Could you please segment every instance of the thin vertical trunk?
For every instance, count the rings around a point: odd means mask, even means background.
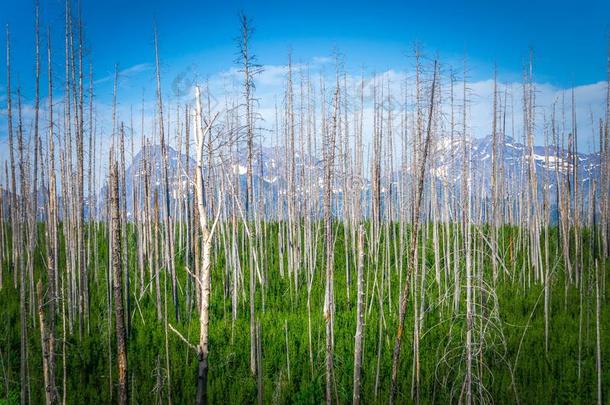
[[[21,339],[20,352],[21,403],[24,404],[29,401],[28,349],[27,344],[28,339],[27,330],[27,300],[26,296],[27,280],[27,263],[31,260],[29,252],[31,251],[23,252],[19,255],[19,265],[20,281],[19,286],[20,308]],[[18,106],[18,144],[19,166],[20,188],[21,199],[20,206],[20,221],[23,228],[19,234],[19,247],[25,249],[28,244],[28,215],[27,208],[28,206],[27,193],[28,188],[26,182],[28,176],[26,173],[26,164],[24,154],[24,140],[22,116],[22,103],[20,90],[19,86],[17,90]]]
[[[49,159],[48,168],[49,184],[47,202],[48,206],[47,215],[46,231],[47,235],[47,286],[48,314],[48,330],[47,334],[48,344],[48,379],[50,391],[50,402],[54,403],[57,398],[55,382],[55,328],[57,279],[56,270],[58,259],[57,218],[55,154],[53,103],[52,69],[51,56],[51,44],[50,29],[47,29],[47,35],[48,47],[47,51],[48,61],[48,99],[49,103],[48,110],[49,117],[48,148]]]
[[[37,284],[38,312],[40,327],[43,368],[43,376],[45,395],[45,400],[46,404],[53,404],[53,393],[52,384],[50,378],[49,356],[48,333],[46,325],[44,309],[44,298],[42,290],[42,282],[40,279]]]
[[[339,102],[339,85],[338,78],[333,103],[332,127],[327,130],[327,135],[324,147],[324,217],[324,228],[326,275],[324,310],[324,316],[326,328],[326,349],[325,354],[326,362],[326,383],[325,398],[327,405],[332,403],[334,379],[333,378],[333,369],[334,343],[333,335],[334,301],[334,243],[332,225],[332,184],[335,148],[335,142],[337,131],[337,114]]]
[[[466,372],[463,388],[465,391],[465,404],[470,405],[472,402],[472,367],[473,357],[472,353],[473,317],[473,307],[472,262],[471,252],[472,248],[471,233],[471,211],[470,204],[471,196],[472,178],[470,168],[470,149],[467,136],[467,105],[466,66],[464,66],[463,93],[462,139],[463,148],[462,189],[462,219],[464,246],[466,286],[466,333],[465,342]]]
[[[253,31],[251,25],[251,20],[244,14],[240,14],[240,20],[241,26],[240,51],[242,62],[242,66],[244,77],[243,92],[245,107],[247,158],[245,213],[246,220],[250,222],[254,211],[252,205],[254,200],[253,195],[253,155],[254,135],[252,105],[253,76],[257,69],[255,62],[255,57],[250,53],[249,44]],[[256,287],[255,278],[254,257],[253,244],[249,241],[249,253],[248,257],[249,263],[249,299],[250,321],[250,370],[252,375],[256,375],[257,370],[256,357],[255,294]]]
[[[602,395],[603,389],[602,378],[603,380],[602,367],[601,335],[601,301],[602,299],[600,291],[600,271],[598,262],[596,258],[595,263],[595,283],[596,305],[595,324],[596,322],[596,361],[597,383],[597,401],[599,405],[603,404],[603,399]],[[601,273],[603,276],[604,272]]]
[[[200,320],[200,330],[198,350],[198,378],[196,402],[199,405],[207,403],[208,347],[209,325],[209,307],[210,297],[212,238],[221,210],[220,204],[223,199],[219,198],[217,208],[217,215],[210,229],[204,197],[203,156],[205,139],[211,130],[215,117],[210,117],[204,130],[203,126],[202,111],[200,97],[200,88],[196,86],[196,97],[195,124],[197,149],[196,150],[196,178],[195,182],[196,202],[202,241],[202,257],[201,274],[199,282],[201,293],[199,312]]]
[[[169,165],[167,147],[165,137],[163,111],[163,104],[161,92],[161,82],[157,32],[155,28],[154,38],[155,50],[157,107],[159,118],[158,120],[163,168],[164,206],[165,210],[164,215],[164,238],[165,242],[164,251],[164,257],[165,263],[170,274],[172,286],[172,296],[174,307],[174,316],[177,321],[179,318],[179,307],[177,291],[177,284],[174,261],[174,249],[172,217],[170,203],[169,177],[168,170]]]
[[[110,180],[111,184],[110,197],[110,201],[112,216],[111,220],[113,249],[112,251],[113,285],[115,313],[115,322],[117,345],[117,354],[118,376],[119,393],[118,400],[118,404],[127,404],[129,400],[128,393],[128,384],[127,377],[128,373],[127,354],[127,341],[126,330],[124,321],[125,317],[123,306],[123,273],[121,255],[122,251],[121,246],[122,242],[121,231],[121,221],[119,195],[119,172],[117,162],[113,161],[111,176]]]
[[[422,160],[419,164],[419,171],[417,179],[417,185],[414,208],[413,226],[409,250],[410,251],[409,258],[410,261],[404,286],[400,298],[400,304],[398,316],[398,328],[392,356],[391,386],[390,390],[389,401],[390,405],[396,400],[398,375],[399,360],[406,312],[408,301],[410,285],[410,278],[417,264],[417,258],[416,253],[418,242],[420,208],[423,192],[426,165],[432,134],[432,121],[436,88],[437,72],[437,62],[435,61],[429,108],[427,133],[423,153]]]
[[[363,348],[364,320],[364,262],[365,258],[364,247],[364,226],[360,225],[358,229],[358,251],[357,274],[357,292],[356,325],[354,356],[353,396],[352,404],[357,405],[361,403],[361,384]]]

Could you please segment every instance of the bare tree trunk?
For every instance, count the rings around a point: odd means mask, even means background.
[[[360,224],[358,231],[358,251],[357,274],[357,304],[356,327],[354,355],[353,399],[353,404],[356,405],[360,404],[361,398],[360,396],[361,386],[363,338],[364,330],[364,261],[365,257],[364,248],[364,226]]]
[[[244,93],[246,129],[247,156],[246,191],[245,208],[247,221],[251,221],[251,214],[253,211],[253,186],[252,182],[253,170],[253,143],[254,141],[252,103],[252,91],[254,86],[253,77],[259,67],[255,63],[255,56],[250,53],[249,42],[253,32],[250,19],[244,14],[240,14],[241,31],[240,46],[240,52],[242,59],[242,66],[244,77],[243,89]],[[251,243],[249,243],[250,247],[249,261],[250,329],[250,370],[252,375],[256,375],[257,366],[256,361],[255,298],[255,293],[256,285],[255,280],[254,257],[255,253]]]
[[[15,248],[18,246],[18,230],[19,226],[16,209],[17,205],[17,195],[14,152],[13,125],[12,112],[11,77],[11,69],[10,65],[11,61],[10,52],[10,32],[7,24],[6,31],[6,72],[7,82],[6,86],[7,114],[7,124],[9,149],[11,193],[10,199],[11,213],[11,228],[13,252],[10,258],[10,264],[17,270],[18,249]],[[14,285],[17,286],[17,277],[18,271],[14,271]]]
[[[52,384],[50,378],[48,332],[46,326],[44,308],[44,298],[42,290],[42,282],[40,279],[37,284],[38,311],[40,326],[41,342],[43,365],[43,376],[45,392],[45,400],[46,404],[52,404],[54,399]]]
[[[157,106],[159,117],[160,142],[163,161],[163,181],[164,189],[165,225],[164,229],[165,233],[165,247],[164,251],[165,255],[165,262],[170,274],[172,285],[172,295],[174,307],[175,320],[179,320],[179,309],[177,291],[177,284],[174,261],[174,249],[172,215],[171,216],[168,165],[169,167],[167,148],[165,137],[163,113],[163,105],[161,93],[161,87],[160,68],[157,33],[156,28],[154,37],[155,47],[156,75],[157,95]]]
[[[262,338],[261,325],[260,320],[257,320],[256,325],[256,336],[257,368],[257,401],[258,405],[263,405],[264,397],[264,391],[262,373]]]
[[[129,403],[127,374],[128,375],[126,330],[124,321],[125,317],[123,306],[123,276],[122,274],[121,243],[122,245],[119,193],[119,177],[118,164],[113,160],[111,171],[111,201],[112,221],[111,225],[112,229],[112,240],[113,246],[112,253],[113,283],[115,314],[115,320],[117,343],[117,354],[119,393],[118,401],[121,405]]]
[[[336,136],[338,128],[337,123],[337,118],[339,102],[339,84],[337,79],[336,90],[334,95],[333,106],[332,127],[328,130],[324,148],[324,229],[325,251],[326,275],[324,309],[324,316],[326,328],[326,386],[325,397],[327,405],[332,403],[334,379],[333,374],[334,338],[333,324],[334,318],[334,246],[332,215],[332,186]]]
[[[602,363],[601,340],[601,307],[600,284],[600,271],[598,262],[596,258],[595,263],[595,283],[596,305],[596,317],[595,321],[596,325],[596,361],[597,383],[597,401],[599,405],[603,404],[602,389],[603,386],[602,381]]]
[[[207,232],[202,232],[203,243],[202,250],[201,292],[200,309],[200,334],[198,350],[198,359],[199,363],[198,370],[198,378],[196,403],[199,405],[208,403],[207,390],[208,362],[208,346],[209,324],[209,308],[210,286],[210,275],[211,241]]]
[[[21,362],[20,367],[21,389],[21,403],[24,404],[29,401],[29,389],[27,333],[27,301],[26,297],[27,279],[26,275],[27,271],[27,263],[31,260],[30,255],[30,250],[22,251],[19,257],[20,284],[19,285],[20,309],[21,338],[20,353]],[[22,106],[20,89],[19,86],[17,90],[18,104],[18,143],[19,165],[20,189],[21,196],[20,211],[20,220],[23,228],[19,234],[19,246],[24,250],[28,244],[28,213],[27,209],[28,205],[27,192],[28,188],[26,182],[28,176],[26,173],[26,164],[24,154],[24,140],[22,116]]]
[[[196,151],[196,176],[195,185],[197,209],[202,240],[202,254],[201,277],[199,284],[201,291],[199,314],[200,318],[200,329],[199,344],[197,348],[198,354],[198,380],[196,401],[198,405],[207,403],[208,347],[209,325],[209,309],[211,274],[211,245],[214,232],[221,210],[220,204],[222,200],[219,197],[219,203],[217,207],[217,215],[211,229],[209,228],[207,212],[204,201],[203,164],[204,143],[207,135],[211,129],[215,117],[210,119],[206,124],[207,126],[204,131],[202,119],[202,112],[199,87],[196,86],[196,109],[195,113],[196,139],[197,146]]]
[[[79,2],[79,39],[78,54],[79,58],[78,107],[77,140],[77,203],[76,207],[77,211],[77,250],[80,279],[80,320],[84,318],[84,322],[88,324],[89,306],[89,297],[87,268],[85,258],[85,238],[84,234],[85,220],[84,195],[84,117],[83,106],[84,102],[83,93],[83,32],[82,19],[80,15],[81,7]],[[82,328],[82,321],[80,327]]]
[[[462,223],[464,244],[466,287],[466,324],[465,351],[466,363],[465,378],[463,386],[466,394],[465,403],[468,405],[472,404],[472,367],[473,357],[472,353],[473,317],[473,310],[472,259],[471,255],[472,245],[471,230],[472,226],[471,221],[471,189],[473,180],[470,168],[470,149],[469,140],[467,137],[467,109],[466,62],[465,60],[463,84],[463,105],[462,128],[463,159],[462,166]]]
[[[423,191],[426,164],[429,148],[431,141],[432,122],[437,75],[437,63],[435,60],[434,65],[434,73],[431,90],[431,95],[426,139],[422,159],[419,168],[417,193],[415,197],[414,218],[410,244],[410,262],[403,290],[400,299],[400,304],[398,318],[398,328],[393,353],[392,361],[391,384],[389,400],[390,404],[394,403],[397,393],[397,384],[399,360],[406,312],[409,294],[410,282],[410,278],[413,271],[417,264],[416,252],[418,243],[419,221],[420,209]]]

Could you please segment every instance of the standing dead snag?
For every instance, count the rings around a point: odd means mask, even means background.
[[[357,306],[355,343],[354,354],[353,398],[353,404],[356,405],[360,404],[361,378],[362,369],[364,321],[364,261],[365,257],[364,250],[364,226],[360,224],[358,231],[358,251],[357,274]]]
[[[127,348],[126,333],[124,321],[123,298],[123,289],[122,285],[123,279],[122,273],[121,244],[121,226],[119,196],[119,183],[118,164],[113,160],[112,164],[110,181],[111,185],[110,195],[112,239],[113,248],[112,253],[113,281],[113,285],[115,312],[115,319],[117,343],[117,355],[119,386],[119,396],[118,400],[120,404],[128,404],[127,363]]]
[[[12,242],[12,246],[18,246],[17,236],[18,220],[15,209],[16,205],[16,181],[15,166],[14,147],[13,130],[12,109],[11,86],[11,72],[10,32],[8,24],[6,27],[6,100],[7,122],[10,168],[10,211]],[[9,264],[10,262],[16,269],[17,257],[17,249],[13,249]],[[17,271],[14,274],[14,281],[16,285]]]
[[[200,336],[198,350],[199,367],[198,371],[197,404],[207,404],[208,345],[209,325],[209,308],[211,273],[211,242],[221,211],[221,197],[216,207],[217,213],[213,225],[209,227],[206,208],[204,202],[203,166],[204,162],[203,153],[205,140],[212,127],[215,117],[210,119],[205,130],[203,129],[202,112],[200,97],[200,89],[197,85],[196,90],[196,117],[195,115],[197,153],[196,166],[196,184],[195,184],[198,214],[200,224],[202,240],[202,259],[200,285],[201,290],[200,307]]]
[[[22,250],[19,256],[20,284],[19,283],[20,316],[21,334],[20,355],[21,363],[20,367],[21,389],[21,403],[25,404],[30,395],[29,386],[28,357],[27,300],[26,295],[27,279],[26,275],[27,271],[27,264],[30,260],[29,250],[26,252],[23,251],[28,244],[28,220],[27,213],[28,202],[26,189],[28,189],[26,179],[29,178],[24,156],[24,141],[22,109],[22,103],[20,87],[17,88],[18,108],[18,153],[19,157],[20,197],[20,217],[21,225],[18,239]]]
[[[249,44],[253,31],[250,19],[244,14],[240,14],[240,20],[241,26],[240,49],[242,68],[244,76],[243,91],[245,107],[246,122],[247,162],[247,176],[245,208],[249,220],[252,211],[253,197],[253,144],[253,140],[254,136],[252,118],[252,93],[254,86],[253,75],[257,72],[258,67],[255,63],[255,56],[250,53]]]
[[[51,402],[54,402],[57,396],[55,381],[55,325],[57,290],[57,274],[58,253],[57,208],[56,174],[55,157],[55,148],[53,128],[54,123],[53,110],[53,97],[50,29],[48,29],[47,34],[48,47],[47,51],[48,61],[48,113],[50,125],[48,135],[48,153],[49,157],[48,170],[47,211],[47,222],[45,227],[47,238],[47,262],[48,306],[48,331],[49,379],[52,394]]]
[[[165,262],[170,274],[172,285],[172,295],[175,319],[179,320],[179,312],[176,275],[174,261],[174,252],[173,229],[170,201],[169,177],[168,168],[169,164],[167,146],[165,138],[163,111],[163,104],[161,92],[160,64],[159,60],[158,39],[156,28],[154,33],[155,53],[156,78],[157,98],[157,106],[159,117],[159,128],[161,152],[163,161],[163,190],[164,194],[165,220],[165,250]]]
[[[253,159],[254,129],[252,105],[253,101],[252,97],[252,93],[255,87],[253,77],[260,71],[260,67],[256,63],[256,58],[250,51],[249,44],[253,31],[251,20],[244,13],[240,14],[241,34],[239,43],[242,67],[244,76],[243,91],[244,101],[245,107],[247,155],[246,192],[245,204],[246,220],[250,221],[252,218],[252,213],[257,213],[253,209],[254,194],[253,183]],[[255,309],[255,257],[254,246],[250,246],[249,263],[250,327],[250,369],[252,374],[255,375],[257,371],[256,356]],[[254,229],[255,233],[257,229],[255,225]]]
[[[463,388],[465,391],[465,403],[469,405],[472,404],[472,362],[473,358],[472,351],[473,318],[472,279],[472,263],[471,252],[472,248],[471,233],[471,212],[470,208],[471,192],[470,151],[469,145],[467,141],[467,95],[466,72],[466,59],[464,65],[463,91],[462,122],[462,145],[463,149],[462,168],[462,232],[464,245],[466,284],[466,335],[465,340],[466,372]]]
[[[595,305],[596,309],[595,314],[596,343],[596,362],[597,384],[597,400],[600,405],[603,403],[602,388],[602,363],[601,338],[600,324],[601,312],[601,301],[602,297],[600,295],[600,272],[598,260],[596,258],[595,263]]]
[[[199,305],[200,327],[199,343],[197,347],[188,342],[177,330],[170,325],[170,327],[189,347],[197,352],[198,360],[198,368],[196,402],[199,405],[207,403],[208,348],[209,332],[209,309],[210,293],[212,240],[221,212],[222,195],[219,194],[218,203],[215,207],[216,213],[213,224],[209,226],[206,202],[204,195],[204,178],[203,174],[205,142],[217,116],[211,117],[205,124],[205,130],[203,126],[202,111],[199,86],[196,86],[196,107],[195,111],[196,141],[195,192],[196,215],[198,219],[202,243],[201,252],[201,267],[200,276],[196,279],[200,294]],[[194,260],[200,260],[198,256]]]
[[[44,303],[44,299],[42,291],[42,281],[38,279],[37,286],[38,312],[40,325],[41,345],[42,350],[43,377],[45,389],[45,400],[46,404],[52,403],[51,396],[50,397],[51,391],[49,388],[49,373],[48,358],[47,333],[45,324]]]
[[[47,36],[48,45],[47,49],[48,67],[48,113],[50,126],[48,132],[48,185],[46,195],[46,220],[45,229],[47,252],[47,280],[46,303],[43,299],[41,280],[37,286],[43,362],[43,374],[45,386],[45,400],[47,404],[57,403],[58,396],[55,383],[55,344],[56,288],[56,273],[58,248],[57,233],[57,217],[55,157],[55,150],[53,128],[54,123],[53,110],[53,97],[50,29],[48,29]],[[44,306],[48,305],[47,315],[45,317]]]
[[[83,34],[82,19],[79,15],[78,29],[79,33],[78,38],[78,56],[79,60],[78,69],[78,96],[75,94],[78,99],[78,109],[74,108],[77,114],[76,121],[76,141],[77,175],[76,196],[77,200],[76,209],[76,222],[77,230],[76,234],[77,258],[80,285],[79,288],[79,320],[80,318],[79,331],[83,328],[83,317],[88,326],[89,306],[88,271],[85,260],[85,229],[84,176],[84,164],[85,160],[84,156],[84,117],[83,106],[84,102],[83,91]],[[79,14],[81,13],[81,7],[79,2]]]
[[[339,103],[339,83],[337,77],[337,83],[333,103],[332,127],[328,131],[327,138],[323,149],[324,153],[324,197],[323,201],[324,211],[324,231],[326,271],[326,277],[324,307],[324,316],[326,327],[326,389],[325,396],[327,405],[332,403],[333,382],[334,331],[333,327],[334,317],[334,242],[332,226],[332,184],[336,136],[338,128],[337,123],[337,114]]]
[[[422,159],[419,169],[417,188],[415,198],[413,225],[410,244],[409,265],[403,290],[401,293],[398,320],[399,323],[392,357],[391,385],[390,392],[389,403],[393,405],[397,392],[397,382],[399,359],[406,311],[408,300],[410,284],[410,277],[417,263],[416,253],[418,242],[419,221],[421,201],[423,192],[425,171],[431,138],[432,122],[437,75],[437,62],[435,61],[431,91],[430,106],[428,114],[428,124],[426,137]]]
[[[6,27],[6,61],[7,83],[6,87],[8,126],[9,150],[11,174],[11,227],[13,251],[12,260],[14,270],[14,283],[16,287],[19,278],[20,322],[20,330],[21,334],[20,347],[20,377],[21,381],[20,388],[20,393],[21,403],[24,404],[26,400],[27,386],[27,373],[26,360],[27,356],[26,337],[27,331],[26,324],[25,291],[25,276],[22,256],[19,251],[24,241],[20,241],[21,227],[26,226],[25,213],[25,204],[18,201],[16,180],[12,118],[11,85],[10,46],[10,33],[8,25]],[[22,136],[21,113],[19,113],[19,134],[20,152],[22,152]],[[20,175],[23,183],[23,158],[21,155],[19,161]],[[25,196],[23,184],[21,186],[22,196]],[[22,208],[18,208],[21,204]]]

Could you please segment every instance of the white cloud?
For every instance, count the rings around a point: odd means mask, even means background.
[[[120,81],[124,79],[132,77],[144,72],[150,71],[153,69],[153,65],[149,63],[140,63],[124,69],[119,70],[118,75]],[[104,83],[114,81],[115,74],[114,72],[94,81],[94,85],[98,85]]]
[[[264,145],[273,145],[276,139],[275,116],[276,102],[280,116],[278,120],[282,126],[282,114],[287,74],[287,65],[264,65],[260,74],[256,76],[256,88],[254,96],[257,100],[257,111],[261,118],[258,124]],[[364,143],[369,145],[373,126],[372,91],[373,83],[384,84],[383,91],[387,97],[388,86],[393,98],[395,137],[401,124],[399,114],[404,98],[405,78],[408,88],[409,101],[407,111],[413,110],[414,72],[389,69],[374,76],[365,72]],[[604,118],[606,89],[605,81],[574,87],[575,107],[578,122],[579,144],[581,150],[588,151],[594,146],[592,140],[591,112],[597,125],[598,118]],[[326,106],[330,108],[334,81],[334,57],[316,57],[305,63],[294,63],[293,68],[293,83],[295,95],[295,108],[299,108],[301,79],[309,74],[316,100],[315,113],[319,119],[320,106],[319,89],[322,76],[326,87]],[[468,126],[469,134],[475,137],[483,137],[491,132],[492,119],[493,79],[469,82]],[[543,120],[550,119],[553,103],[557,102],[557,113],[560,118],[561,101],[564,96],[567,120],[566,127],[570,128],[571,89],[558,87],[547,83],[536,83],[536,144],[543,144]],[[242,94],[242,74],[236,66],[209,76],[208,81],[215,109],[220,111],[226,104],[237,105]],[[508,95],[507,135],[512,135],[514,121],[514,136],[519,140],[522,135],[522,84],[518,82],[498,84],[498,90],[504,105],[504,94]],[[95,104],[98,144],[103,153],[97,157],[101,167],[105,167],[112,128],[112,105],[98,97]],[[133,104],[133,113],[136,153],[140,146],[141,106],[138,95],[120,91],[117,107],[117,122],[124,121],[128,127]],[[156,102],[154,95],[154,83],[150,81],[144,106],[144,132],[148,137],[155,133],[154,129]],[[359,107],[359,91],[361,72],[347,73],[345,79],[350,96],[349,111],[350,127],[353,128],[353,114]],[[0,162],[9,157],[6,145],[6,116],[5,95],[0,95],[0,118]],[[170,119],[170,143],[174,143],[177,100],[164,98],[165,120]],[[119,71],[121,79],[135,78],[155,69],[152,64],[141,63]],[[443,129],[448,130],[448,77],[442,77],[443,93]],[[461,121],[462,83],[457,83],[454,91],[456,100],[456,123]],[[31,100],[23,104],[24,126],[28,132],[33,118]],[[184,97],[180,99],[180,109],[188,102],[194,103],[194,92],[190,85]],[[43,126],[46,130],[46,100],[41,100]],[[96,84],[113,81],[114,73],[97,80]],[[429,85],[429,72],[423,85],[424,89]],[[55,94],[56,100],[61,100],[61,94]],[[394,144],[398,147],[400,143],[397,137]],[[171,85],[167,79],[163,86]],[[16,110],[13,123],[16,127]],[[511,118],[511,102],[514,114]],[[206,82],[199,82],[204,88]],[[318,130],[321,122],[317,119]]]

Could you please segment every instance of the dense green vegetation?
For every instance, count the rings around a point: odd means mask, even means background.
[[[475,375],[484,377],[475,384],[474,394],[499,403],[593,403],[596,399],[595,336],[595,274],[591,259],[592,236],[586,231],[581,237],[583,249],[582,287],[566,283],[561,255],[556,245],[556,228],[548,233],[551,271],[548,353],[545,349],[543,284],[532,277],[531,270],[522,266],[523,252],[514,248],[520,229],[505,227],[500,231],[500,250],[508,273],[501,272],[494,286],[488,248],[475,236],[474,285],[476,305],[475,330]],[[324,281],[322,243],[317,247],[319,268],[315,270],[310,300],[312,357],[310,362],[306,271],[302,271],[297,290],[291,280],[279,274],[278,223],[265,226],[264,253],[264,289],[257,288],[256,305],[262,328],[264,400],[270,403],[318,403],[324,394],[324,323],[323,319]],[[116,396],[115,337],[107,297],[108,248],[104,225],[96,225],[98,245],[94,256],[97,263],[89,268],[90,316],[80,331],[78,318],[71,327],[62,313],[65,307],[59,299],[57,329],[57,384],[61,396],[64,391],[63,374],[65,369],[65,397],[68,403],[111,403]],[[159,403],[171,398],[172,403],[192,403],[196,390],[197,355],[156,317],[154,294],[132,287],[130,294],[130,325],[128,333],[129,387],[133,403]],[[462,293],[457,311],[454,307],[454,271],[441,268],[440,286],[435,279],[433,238],[426,238],[425,256],[428,264],[424,284],[419,276],[416,281],[417,305],[421,305],[422,285],[425,293],[420,345],[420,397],[423,402],[445,403],[458,401],[463,380],[463,350],[465,322]],[[215,243],[210,320],[209,396],[212,403],[250,403],[256,401],[257,385],[249,370],[250,341],[247,284],[239,294],[238,320],[232,322],[228,275],[222,243]],[[379,260],[374,260],[368,241],[365,272],[367,306],[363,369],[363,403],[387,401],[400,281],[396,248],[405,250],[395,241],[386,245],[381,232]],[[341,226],[336,224],[335,263],[335,291],[336,313],[334,327],[336,396],[341,403],[351,402],[355,321],[355,283],[352,276],[348,301],[345,261],[354,262],[351,247],[347,256]],[[7,403],[19,403],[19,294],[14,285],[12,271],[5,271],[0,297],[0,398]],[[169,279],[161,272],[163,303],[170,324],[195,343],[200,329],[193,302],[186,303],[186,291],[193,288],[184,265],[191,261],[182,251],[175,258],[180,284],[180,321],[174,320]],[[40,404],[44,399],[39,330],[34,317],[28,316],[28,349],[31,402]],[[414,310],[410,300],[400,369],[399,402],[411,402]],[[608,295],[602,294],[601,339],[606,342],[610,318]],[[602,342],[603,394],[609,395],[610,357]],[[135,241],[130,227],[130,285],[137,286]],[[44,279],[44,240],[41,232],[34,277]],[[243,260],[243,280],[247,280],[247,260]],[[606,285],[609,266],[601,271]],[[380,332],[380,301],[384,307]],[[383,285],[381,301],[376,285]]]

